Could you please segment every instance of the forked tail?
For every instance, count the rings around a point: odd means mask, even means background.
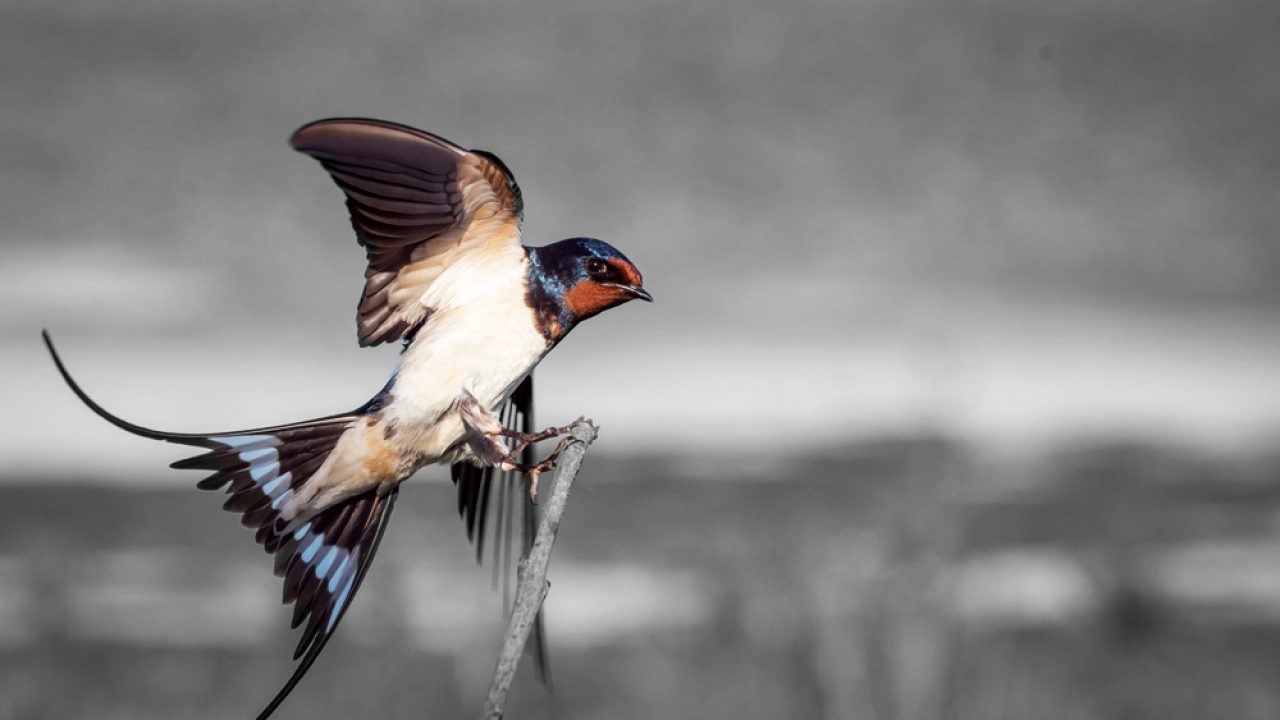
[[[343,433],[377,401],[349,413],[284,425],[224,433],[194,434],[162,432],[136,425],[108,412],[85,393],[67,371],[46,330],[44,340],[63,379],[84,404],[105,420],[137,436],[207,449],[205,453],[174,462],[171,467],[212,471],[197,486],[208,491],[227,487],[226,510],[241,513],[242,524],[256,531],[255,540],[275,557],[275,574],[284,578],[284,603],[294,603],[292,627],[307,623],[293,658],[302,658],[290,679],[258,718],[262,720],[273,712],[309,669],[338,624],[367,571],[395,501],[396,490],[382,496],[372,491],[327,507],[296,528],[279,515],[288,500],[304,486],[323,465]]]

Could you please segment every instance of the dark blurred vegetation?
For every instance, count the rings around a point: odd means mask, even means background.
[[[551,569],[550,622],[556,691],[547,694],[523,671],[507,715],[512,718],[614,718],[1135,719],[1280,717],[1280,606],[1267,607],[1280,537],[1280,456],[1231,459],[1142,445],[1078,446],[1022,462],[984,460],[941,437],[872,442],[780,462],[744,462],[736,474],[709,459],[592,455],[572,499]],[[174,643],[82,632],[86,563],[110,572],[112,552],[159,550],[179,564],[162,571],[196,596],[234,578],[278,592],[268,563],[230,516],[176,475],[173,490],[134,490],[75,484],[7,487],[0,508],[0,555],[10,595],[20,582],[29,600],[0,618],[23,627],[1,628],[0,717],[187,718],[250,717],[290,671],[287,613],[268,602],[249,604],[267,631],[239,642]],[[477,715],[503,626],[493,604],[468,619],[464,643],[411,642],[405,618],[464,587],[468,597],[493,600],[487,571],[471,565],[445,480],[409,485],[369,582],[332,646],[278,717],[458,718]],[[573,642],[575,583],[556,585],[573,567],[633,567],[656,578],[686,577],[669,597],[697,589],[706,609],[635,630]],[[438,587],[404,595],[395,585],[421,563],[446,564]],[[236,625],[239,604],[190,622]],[[594,591],[591,598],[626,609],[636,598]],[[224,572],[231,563],[258,568],[247,579]]]

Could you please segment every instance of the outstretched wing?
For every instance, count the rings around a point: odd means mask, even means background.
[[[432,310],[422,298],[442,271],[464,254],[485,247],[519,246],[522,196],[512,174],[496,156],[482,151],[469,151],[430,133],[394,123],[367,119],[339,118],[318,121],[300,128],[291,138],[292,147],[319,160],[346,196],[353,228],[367,255],[366,283],[356,312],[360,346],[368,346],[412,336]]]
[[[511,582],[512,553],[517,525],[521,540],[521,557],[527,555],[535,538],[537,516],[536,507],[529,499],[527,479],[509,471],[498,472],[493,466],[480,467],[465,462],[452,464],[451,473],[457,489],[458,509],[468,536],[475,546],[477,563],[482,562],[487,537],[492,546],[494,582]],[[499,412],[499,420],[504,427],[527,433],[533,432],[533,379],[531,373],[520,383]],[[533,651],[539,676],[544,683],[551,684],[542,611],[535,620]],[[536,463],[535,450],[530,446],[524,449],[520,462],[529,467]],[[491,506],[495,512],[489,527]]]

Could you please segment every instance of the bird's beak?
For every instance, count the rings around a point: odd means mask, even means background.
[[[600,283],[603,285],[615,288],[624,292],[632,296],[632,298],[639,299],[649,302],[654,302],[652,295],[642,287],[609,282],[611,283]]]
[[[653,302],[653,298],[651,294],[642,287],[633,287],[625,286],[622,288],[635,298],[643,300],[647,302]]]

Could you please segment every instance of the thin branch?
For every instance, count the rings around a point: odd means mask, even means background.
[[[557,464],[556,482],[545,504],[540,504],[541,518],[534,543],[527,556],[518,562],[516,597],[503,647],[499,657],[482,716],[482,720],[500,720],[504,713],[507,697],[519,662],[539,611],[549,589],[546,578],[554,542],[567,499],[588,447],[597,438],[598,428],[588,420],[581,419],[572,425],[571,436],[575,439],[565,447]]]

